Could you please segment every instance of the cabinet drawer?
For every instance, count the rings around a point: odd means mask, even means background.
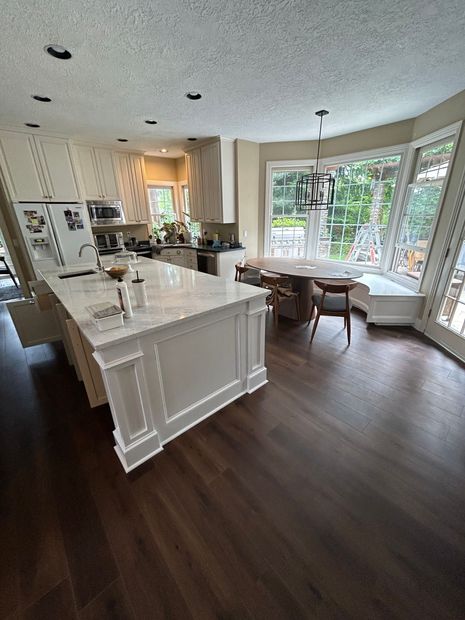
[[[192,259],[196,261],[197,261],[197,251],[193,249],[185,249],[184,251],[187,259]]]
[[[175,248],[166,248],[168,249],[163,249],[162,252],[161,256],[172,256],[170,257],[177,256],[182,256],[184,255],[184,251],[183,249]]]

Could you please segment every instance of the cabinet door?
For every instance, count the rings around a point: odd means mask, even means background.
[[[100,368],[92,355],[93,351],[91,346],[82,334],[73,318],[66,321],[74,356],[84,383],[90,406],[92,408],[108,402],[105,388]]]
[[[221,170],[221,146],[219,142],[215,142],[201,147],[201,161],[202,179],[204,212],[204,221],[217,222],[222,222],[222,201]]]
[[[148,197],[145,174],[145,165],[143,156],[135,155],[131,155],[132,168],[133,178],[132,177],[135,200],[135,208],[137,220],[140,223],[147,223],[149,220],[149,212]]]
[[[40,136],[35,136],[35,141],[37,146],[42,167],[48,191],[49,198],[57,202],[64,202],[71,201],[78,202],[80,198],[76,176],[71,156],[69,144],[66,140],[55,138]]]
[[[83,197],[87,200],[97,200],[103,197],[100,185],[96,158],[93,147],[80,145],[78,146],[74,146],[74,150],[79,168]]]
[[[6,305],[15,326],[18,335],[24,348],[40,344],[56,341],[61,339],[60,329],[54,311],[52,307],[46,310],[41,310],[36,298],[7,302]]]
[[[34,141],[33,136],[27,134],[3,131],[0,134],[0,164],[7,189],[12,201],[41,202],[47,199],[47,192]]]
[[[202,173],[201,150],[200,149],[195,149],[186,154],[186,166],[188,181],[189,192],[190,214],[191,219],[197,221],[203,221],[204,218],[202,183]]]
[[[112,151],[105,149],[94,149],[95,157],[97,164],[98,171],[100,182],[100,186],[102,198],[110,200],[118,200],[121,198],[118,186],[114,160]]]
[[[118,181],[120,192],[120,197],[123,202],[123,211],[126,224],[137,223],[135,208],[135,204],[132,179],[132,164],[129,153],[116,153],[115,158],[117,169]]]

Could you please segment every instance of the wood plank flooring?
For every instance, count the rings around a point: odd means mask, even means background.
[[[465,373],[462,366],[410,330],[367,327],[361,314],[353,314],[353,342],[349,349],[339,319],[322,318],[313,345],[309,345],[310,329],[282,319],[277,330],[267,320],[267,362],[270,382],[265,388],[244,397],[167,445],[165,451],[127,477],[113,451],[111,416],[106,406],[90,411],[81,385],[77,382],[60,346],[46,345],[23,351],[4,306],[0,303],[0,619],[220,619],[379,618],[438,619],[465,618]]]

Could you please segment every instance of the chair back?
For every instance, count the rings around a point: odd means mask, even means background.
[[[267,288],[276,287],[281,286],[289,282],[289,278],[287,276],[271,275],[267,275],[262,273],[260,274],[261,286]]]
[[[347,293],[352,290],[357,286],[357,283],[352,281],[348,281],[344,283],[334,283],[319,281],[315,280],[314,283],[325,293]]]
[[[245,266],[240,262],[239,262],[235,264],[236,273],[235,271],[235,281],[239,281],[240,282],[242,278],[242,275],[246,273],[249,269],[249,268]]]

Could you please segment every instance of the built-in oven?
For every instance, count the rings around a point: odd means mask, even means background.
[[[105,225],[116,225],[125,223],[123,210],[122,201],[102,201],[88,201],[86,202],[91,223],[92,226]]]
[[[124,249],[124,238],[122,232],[111,232],[109,233],[98,233],[94,234],[94,241],[97,248],[98,248],[99,254],[112,254]]]

